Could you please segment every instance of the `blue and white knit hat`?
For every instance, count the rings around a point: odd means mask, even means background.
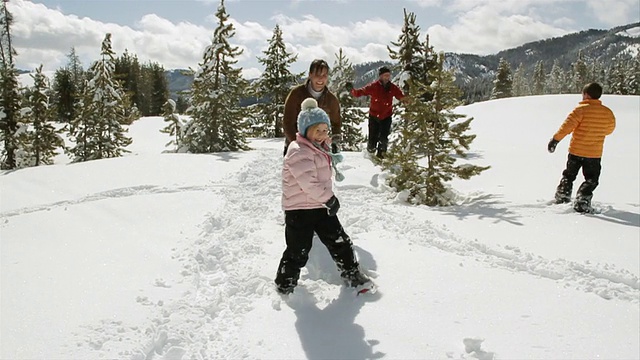
[[[326,112],[322,109],[318,107],[317,101],[313,98],[307,98],[302,102],[301,107],[301,111],[298,116],[297,123],[298,128],[298,132],[302,135],[306,137],[306,133],[308,128],[313,125],[321,123],[325,123],[330,126],[330,121],[328,116]]]

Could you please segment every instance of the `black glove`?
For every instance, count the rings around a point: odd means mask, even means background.
[[[336,216],[337,213],[340,207],[340,204],[338,200],[334,194],[324,205],[327,209],[327,212],[329,216]]]
[[[331,152],[335,154],[336,153],[340,152],[340,143],[342,139],[342,135],[340,134],[335,134],[331,136]]]
[[[345,85],[346,90],[350,92],[354,87],[352,82],[346,82]]]
[[[547,146],[549,153],[554,153],[554,152],[559,141],[558,141],[553,138],[549,141],[548,146],[548,148]]]

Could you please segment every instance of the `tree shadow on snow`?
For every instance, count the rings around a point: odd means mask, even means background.
[[[296,290],[298,299],[302,298],[306,301],[295,301],[288,304],[297,316],[296,327],[307,359],[350,359],[359,360],[383,358],[385,354],[377,351],[372,348],[380,343],[376,340],[366,340],[364,328],[354,322],[362,307],[366,302],[377,300],[381,294],[365,295],[357,297],[352,289],[342,286],[338,297],[330,302],[325,308],[320,308],[312,293],[300,285]],[[305,278],[313,280],[323,280],[332,284],[341,285],[342,281],[334,263],[323,244],[314,235],[314,241],[307,266],[308,273]],[[361,248],[354,245],[361,267],[365,273],[369,270],[375,270],[375,261],[370,253]]]
[[[521,217],[504,204],[504,202],[497,200],[500,196],[492,194],[485,194],[469,199],[460,205],[440,208],[434,207],[433,210],[439,211],[447,215],[452,215],[461,220],[471,216],[476,216],[480,219],[495,219],[495,222],[504,221],[516,225],[522,225],[524,224],[517,220]]]

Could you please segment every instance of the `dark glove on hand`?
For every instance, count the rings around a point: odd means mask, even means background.
[[[549,153],[554,153],[554,152],[559,141],[558,141],[553,138],[549,141],[548,146],[548,148],[547,146]]]
[[[345,87],[347,91],[351,92],[352,89],[353,91],[354,86],[353,88],[353,83],[351,82],[346,82],[345,85]]]
[[[336,216],[337,213],[340,207],[340,204],[338,200],[334,194],[324,205],[327,209],[327,212],[329,216]]]
[[[340,152],[340,143],[342,139],[342,135],[340,134],[335,134],[331,136],[331,152],[335,154],[336,153]]]

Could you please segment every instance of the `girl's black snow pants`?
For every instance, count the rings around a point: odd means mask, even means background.
[[[301,268],[306,265],[312,245],[314,231],[326,247],[341,273],[345,273],[356,269],[358,265],[351,240],[340,223],[337,216],[329,216],[325,208],[318,209],[292,210],[285,211],[285,233],[286,247],[278,267],[275,283],[280,288],[291,288],[296,287]]]

